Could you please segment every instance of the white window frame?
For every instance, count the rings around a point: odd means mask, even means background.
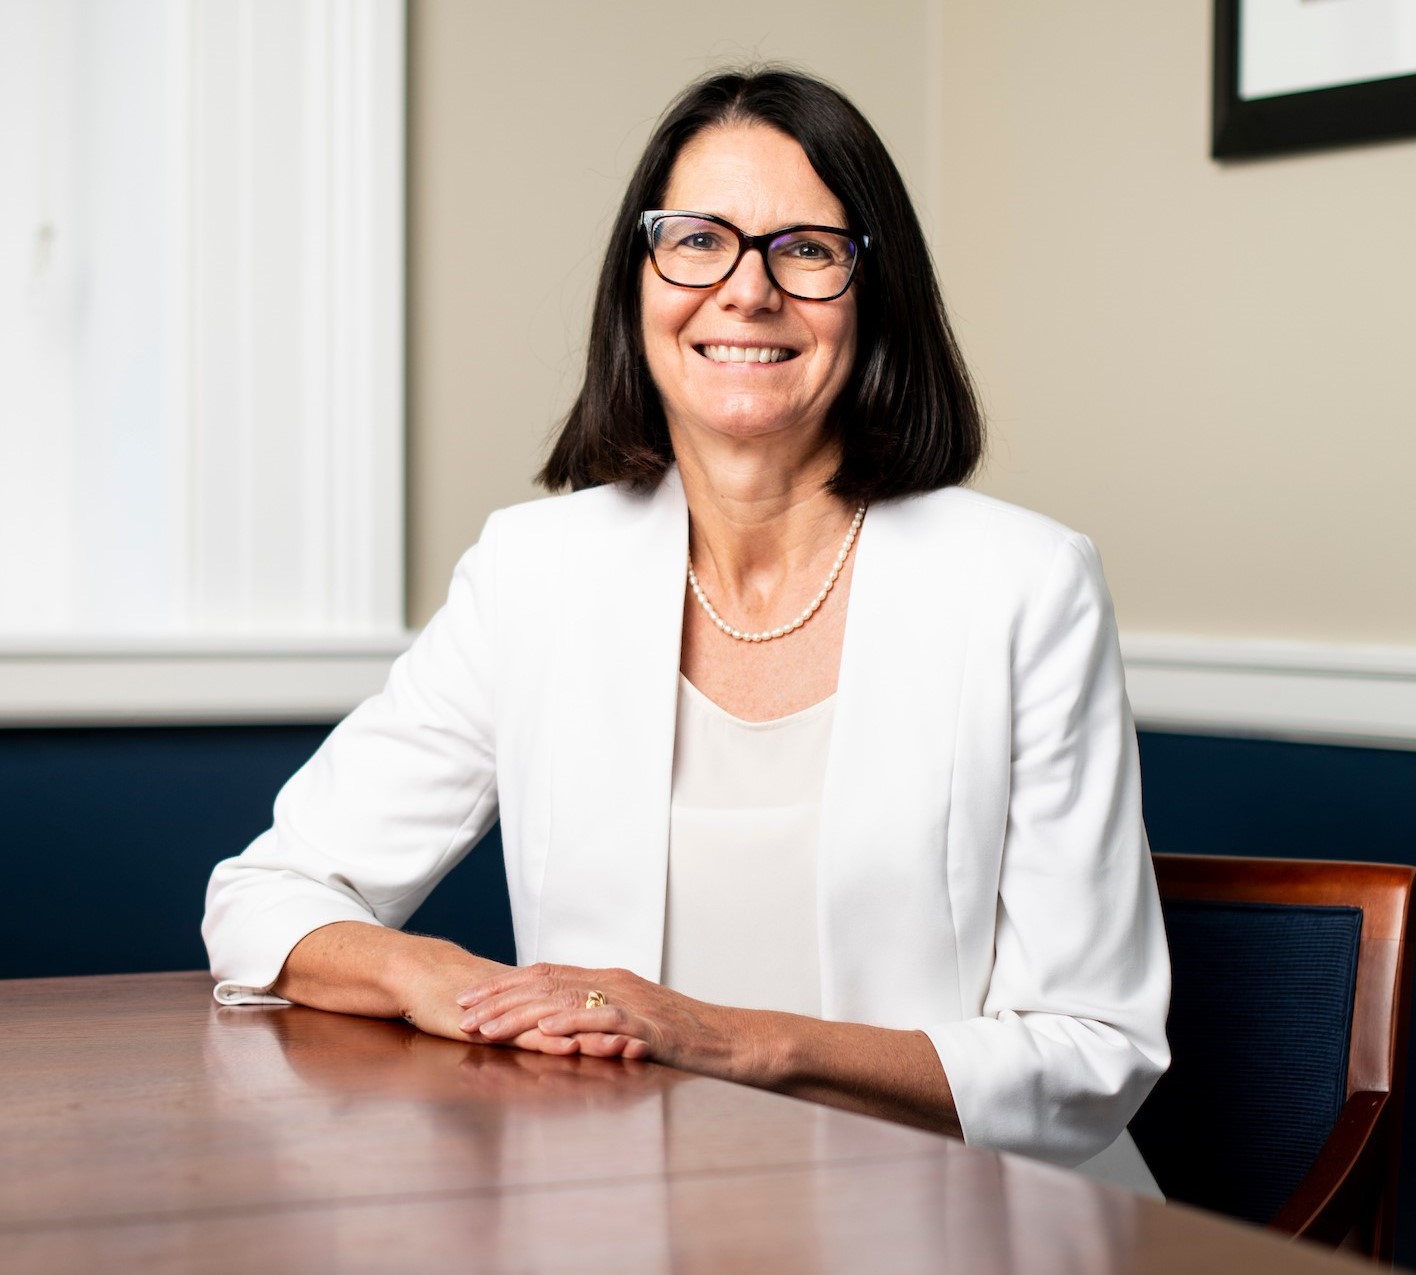
[[[390,662],[411,640],[404,623],[405,42],[405,0],[166,0],[186,56],[175,58],[168,100],[187,103],[171,195],[185,206],[180,291],[187,309],[185,346],[171,359],[165,392],[179,407],[169,442],[184,480],[179,502],[186,559],[177,626],[148,635],[23,634],[0,639],[0,725],[170,721],[329,720],[381,686]],[[274,575],[297,608],[274,624],[260,594]],[[269,192],[280,182],[296,182],[298,214],[285,222]],[[299,491],[289,498],[291,457],[298,459]],[[284,502],[264,497],[273,479],[288,491]]]

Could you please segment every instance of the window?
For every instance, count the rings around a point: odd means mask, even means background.
[[[0,10],[0,311],[0,713],[15,721],[106,715],[105,702],[120,716],[307,716],[340,713],[377,684],[390,655],[403,646],[403,404],[404,10],[402,0],[9,0]],[[219,707],[240,684],[239,704]]]

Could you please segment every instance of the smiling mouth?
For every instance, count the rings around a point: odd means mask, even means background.
[[[705,358],[716,363],[759,363],[763,364],[783,362],[796,357],[798,352],[787,347],[722,345],[705,344],[694,347]]]

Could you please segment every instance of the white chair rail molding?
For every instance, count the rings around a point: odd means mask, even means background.
[[[1129,695],[1138,725],[1143,729],[1253,736],[1384,747],[1416,748],[1416,648],[1224,639],[1123,632],[1122,645]]]
[[[381,686],[389,664],[411,642],[411,634],[392,628],[381,635],[345,638],[198,640],[108,642],[101,649],[77,640],[40,649],[0,643],[0,724],[335,720]],[[1408,648],[1122,634],[1129,697],[1140,729],[1249,736],[1416,750],[1416,651]]]

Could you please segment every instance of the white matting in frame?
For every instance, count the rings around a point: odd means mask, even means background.
[[[1384,79],[1416,72],[1416,0],[1240,0],[1239,97],[1250,100]]]

